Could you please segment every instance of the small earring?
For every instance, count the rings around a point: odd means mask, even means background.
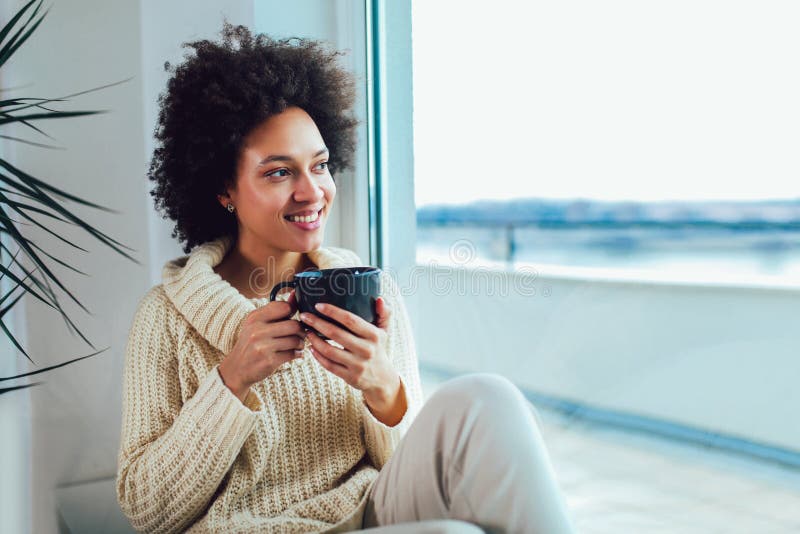
[[[234,204],[228,203],[227,206],[227,210],[232,213],[235,209],[233,205]]]

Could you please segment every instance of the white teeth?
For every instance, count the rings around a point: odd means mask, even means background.
[[[319,211],[313,214],[308,216],[289,216],[288,219],[294,222],[304,222],[306,223],[316,221],[319,215]]]

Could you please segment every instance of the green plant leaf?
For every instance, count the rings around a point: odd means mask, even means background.
[[[55,308],[55,306],[46,300],[31,288],[28,286],[20,279],[10,270],[3,265],[0,265],[0,271],[3,275],[7,276],[22,287],[29,293],[50,307]]]
[[[37,198],[40,202],[49,204],[51,199],[46,195],[37,193],[35,186],[49,191],[52,193],[80,204],[95,208],[106,212],[119,214],[120,212],[85,200],[79,197],[70,194],[64,191],[39,180],[15,167],[3,158],[0,158],[0,166],[19,178],[27,187],[28,194]],[[0,173],[0,177],[5,178],[2,180],[12,186],[17,183]],[[54,205],[60,206],[53,201],[51,208],[55,209]]]
[[[16,346],[31,363],[35,363],[11,333],[7,331],[4,324],[2,324],[3,329],[11,339],[13,344]],[[12,308],[16,303],[25,294],[24,290],[9,304],[0,311],[0,320],[5,316],[6,312]],[[19,283],[17,285],[0,298],[0,304],[6,301],[14,292],[17,288],[21,287]],[[23,281],[30,277],[30,272],[21,280]],[[13,259],[16,260],[16,254]],[[2,279],[2,275],[0,275],[0,279]]]
[[[20,97],[11,99],[0,100],[0,108],[8,106],[23,106],[27,107],[32,106],[37,106],[41,103],[55,101],[65,101],[62,99],[50,99],[30,97]],[[29,101],[32,103],[25,103]]]
[[[0,214],[0,220],[4,221],[8,221],[16,225],[25,226],[34,226],[30,224],[20,221],[15,220],[4,214]]]
[[[57,194],[75,201],[81,204],[86,205],[112,213],[120,213],[119,211],[107,208],[81,199],[51,186],[27,174],[0,158],[0,165],[10,171],[24,182],[26,187],[20,187],[39,202],[60,213],[73,222],[122,255],[139,264],[137,260],[110,244],[116,244],[133,251],[136,250],[117,241],[92,227],[73,214],[47,195],[42,189],[52,190]],[[20,185],[0,173],[0,178],[8,184],[16,187]]]
[[[5,135],[0,134],[0,138],[19,142],[33,146],[43,148],[60,150],[64,150],[64,147],[60,147],[51,145],[47,145],[15,137],[11,136]]]
[[[89,274],[85,273],[57,258],[53,256],[34,243],[30,242],[31,246],[37,249],[48,257],[54,261],[67,268],[78,274],[86,276],[90,276]]]
[[[38,374],[62,367],[63,367],[71,363],[86,359],[92,357],[105,351],[111,347],[107,347],[88,355],[77,358],[55,365],[34,371],[8,377],[0,377],[0,382],[2,382],[21,378]]]
[[[70,241],[54,232],[45,226],[34,219],[30,217],[21,210],[12,204],[7,204],[15,211],[25,218],[30,221],[35,225],[41,228],[47,232],[65,243],[84,252],[89,252],[88,250],[76,245]],[[7,216],[4,210],[0,207],[0,212]],[[3,204],[0,202],[0,206]]]
[[[42,282],[34,275],[27,270],[25,266],[16,260],[16,252],[12,259],[26,275],[23,281],[29,277],[39,289],[47,295],[52,303],[46,301],[36,293],[32,293],[46,304],[59,312],[64,319],[70,331],[75,331],[90,347],[95,348],[93,344],[83,335],[68,316],[63,310],[58,300],[57,296],[49,285],[46,278]],[[8,273],[15,281],[19,279],[12,273],[7,270],[4,266],[0,265],[0,270]],[[7,247],[0,242],[0,248],[11,254]],[[28,240],[28,244],[42,250],[32,242]],[[23,284],[22,287],[27,290],[29,288]],[[24,250],[21,246],[19,250]]]
[[[22,280],[24,281],[29,277],[41,288],[35,276],[28,272],[24,265],[16,260],[16,257],[22,248],[18,248],[17,252],[12,255],[11,252],[5,245],[0,242],[0,249],[5,250],[8,254],[13,256],[12,259],[12,263],[16,263],[22,271],[26,273],[26,275]],[[47,256],[63,266],[72,270],[77,273],[88,277],[89,275],[73,267],[59,259],[51,255],[42,249],[32,241],[29,241],[29,244],[40,251]],[[0,280],[6,275],[3,271],[0,275]],[[9,264],[6,268],[10,268]]]
[[[17,32],[4,46],[0,51],[0,68],[9,59],[13,56],[14,52],[24,43],[41,23],[49,11],[49,8],[30,29],[25,34],[20,37],[20,35],[27,27],[36,16],[41,8],[41,3],[36,6],[33,12],[25,23],[20,28]]]
[[[31,363],[35,363],[30,357],[27,353],[22,347],[13,334],[9,331],[4,322],[0,318],[0,328],[5,332],[7,336],[12,342],[18,350],[20,350]]]
[[[18,390],[29,388],[38,385],[42,384],[44,382],[35,382],[35,383],[18,386],[9,387],[5,388],[0,388],[0,395],[8,393],[13,391]]]
[[[36,200],[35,197],[31,196],[31,195],[10,189],[2,187],[0,187],[0,191],[11,194],[22,196],[32,200]]]
[[[0,41],[1,43],[12,29],[16,23],[24,14],[36,0],[32,0],[21,8],[9,22],[5,24],[0,33]]]
[[[9,205],[14,206],[18,209],[30,210],[55,219],[66,224],[75,225],[75,223],[36,206],[19,202],[9,198],[0,191],[0,201]]]
[[[24,105],[18,109],[8,110],[12,112],[17,111],[31,107],[41,107],[42,103],[67,101],[67,99],[114,86],[124,83],[133,79],[133,76],[119,81],[71,94],[58,98],[47,99],[37,98],[26,98],[26,100],[35,100],[38,102]],[[4,90],[0,88],[0,92]]]
[[[40,201],[40,195],[37,195],[36,191],[25,185],[18,182],[12,178],[1,172],[0,173],[0,180],[6,184],[18,190],[13,193],[24,195],[33,200]]]
[[[22,120],[21,123],[26,126],[32,129],[38,133],[50,139],[54,139],[47,134],[42,130],[34,125],[26,121]],[[0,117],[12,117],[14,116],[4,112],[0,112]]]
[[[25,295],[23,291],[9,304],[0,309],[0,318],[4,317],[6,313],[10,310],[19,299]],[[0,299],[0,302],[5,301],[13,292],[9,292]]]
[[[0,125],[18,122],[24,122],[27,120],[54,119],[92,115],[107,113],[107,110],[99,110],[97,111],[59,111],[43,113],[34,113],[18,116],[8,116],[0,119]]]
[[[21,250],[19,247],[18,249],[15,253],[11,254],[12,258],[11,259],[11,263],[12,263],[16,262],[16,258],[19,253]],[[0,240],[0,247],[3,247],[2,248],[10,253],[5,245]],[[2,281],[2,279],[5,275],[5,273],[0,273],[0,281]]]
[[[113,244],[119,245],[130,250],[135,250],[113,239],[81,220],[63,207],[38,187],[40,181],[14,167],[6,161],[0,158],[0,165],[8,170],[23,181],[29,188],[33,190],[32,194],[37,197],[37,200],[63,215],[74,222],[84,230],[123,256],[129,259],[135,263],[140,265],[140,262],[117,247]],[[76,197],[68,196],[71,198],[75,198],[83,204],[91,205],[107,211],[118,213],[116,210],[110,210],[101,206],[94,205]],[[15,183],[4,180],[11,185]],[[57,190],[61,194],[65,194],[64,192]]]
[[[31,260],[46,274],[45,283],[47,282],[47,278],[51,279],[63,290],[88,314],[93,314],[84,306],[77,299],[60,281],[41,260],[31,248],[26,238],[19,233],[13,225],[0,222],[0,225],[11,233],[17,244],[23,248]],[[67,321],[70,326],[74,327],[76,331],[89,345],[93,347],[91,343],[74,325],[57,302],[54,294],[51,294],[56,302],[56,307]],[[0,206],[0,212],[4,211]],[[8,275],[12,276],[13,272]]]
[[[6,276],[17,285],[0,298],[0,328],[29,361],[33,361],[2,320],[27,292],[47,305],[59,311],[70,330],[76,332],[86,343],[95,348],[65,313],[50,283],[52,281],[89,315],[94,315],[61,282],[40,257],[39,253],[80,274],[86,274],[51,255],[23,235],[18,227],[34,225],[67,244],[82,251],[88,252],[52,230],[29,215],[34,213],[79,227],[110,248],[137,264],[142,264],[122,249],[136,251],[95,228],[60,204],[59,200],[67,200],[115,214],[120,212],[88,201],[53,186],[26,173],[0,158],[0,182],[7,186],[0,189],[0,234],[7,233],[16,242],[18,249],[13,255],[0,240],[0,250],[8,252],[12,256],[8,266],[0,264],[0,279]],[[54,139],[33,123],[42,120],[62,119],[107,113],[105,110],[87,111],[61,111],[48,107],[49,103],[62,102],[67,98],[129,81],[129,79],[77,93],[64,98],[50,99],[27,97],[8,98],[0,101],[0,125],[21,124],[48,138]],[[8,61],[41,24],[49,12],[49,8],[42,13],[42,0],[29,0],[0,31],[0,67]],[[45,372],[98,354],[104,350],[40,370],[0,379],[3,381]],[[59,149],[63,147],[49,145],[10,135],[0,134],[0,138],[42,148]],[[16,257],[23,251],[35,267],[30,270]],[[37,383],[0,389],[0,394],[37,385]],[[25,220],[13,220],[6,209],[12,209]],[[21,278],[11,270],[15,264],[25,275]],[[22,201],[6,195],[16,195],[28,200]],[[35,275],[41,273],[41,280]]]

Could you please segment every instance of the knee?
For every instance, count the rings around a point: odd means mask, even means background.
[[[445,382],[435,391],[430,400],[440,399],[450,405],[474,408],[476,404],[495,414],[503,412],[497,411],[509,409],[509,405],[522,404],[532,406],[527,400],[517,386],[507,378],[495,373],[471,373],[453,378]]]
[[[476,525],[465,521],[451,519],[446,521],[439,532],[442,534],[485,534],[483,530]]]
[[[426,528],[416,528],[421,525],[416,525],[413,532],[431,534],[485,534],[483,530],[476,525],[462,520],[449,519],[447,520],[441,520],[427,521],[422,523]]]
[[[370,528],[357,532],[382,532],[396,534],[412,532],[419,534],[485,534],[484,530],[472,523],[466,521],[453,519],[438,519],[434,520],[423,520],[411,522],[406,522]]]

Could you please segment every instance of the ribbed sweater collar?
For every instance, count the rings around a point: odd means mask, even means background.
[[[165,292],[176,308],[197,331],[213,346],[226,354],[231,351],[239,335],[241,324],[245,317],[262,303],[268,301],[268,297],[248,299],[215,272],[212,268],[221,262],[234,241],[232,236],[225,236],[194,247],[189,254],[166,262],[162,271],[162,284]],[[347,258],[347,250],[334,247],[321,247],[308,253],[308,257],[319,269],[352,266],[352,256]]]

